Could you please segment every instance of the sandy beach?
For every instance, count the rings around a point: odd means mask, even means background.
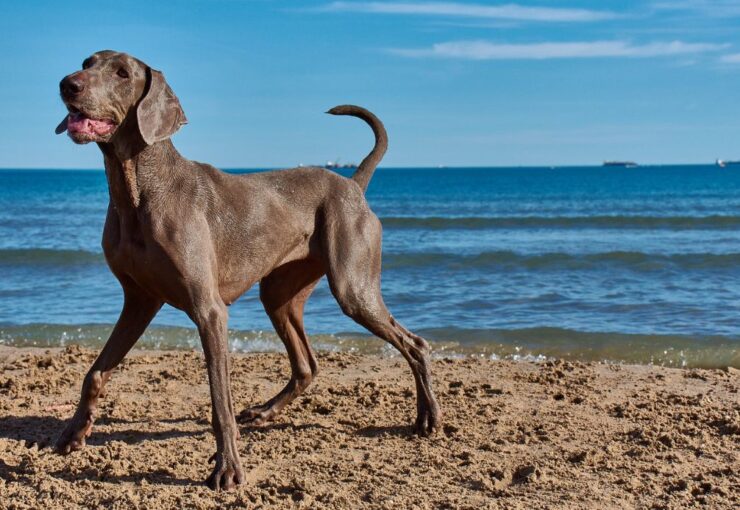
[[[436,389],[445,414],[444,427],[431,439],[418,439],[409,431],[415,410],[412,378],[403,359],[331,353],[320,354],[321,372],[317,381],[273,423],[260,428],[241,427],[240,453],[247,481],[235,491],[214,493],[203,485],[215,446],[210,424],[210,403],[204,362],[199,352],[134,351],[114,375],[87,448],[67,456],[56,455],[50,447],[75,407],[81,380],[96,353],[75,346],[50,350],[0,347],[0,507],[7,508],[109,507],[114,508],[435,508],[736,508],[740,503],[740,399],[738,370],[686,370],[641,366],[555,362],[534,363],[467,359],[437,359],[434,366]],[[287,381],[288,358],[273,353],[232,356],[232,386],[237,411],[272,396]]]

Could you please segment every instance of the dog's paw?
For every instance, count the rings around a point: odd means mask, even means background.
[[[58,453],[66,455],[74,451],[80,450],[86,446],[86,438],[91,435],[93,421],[91,415],[83,423],[79,423],[79,420],[74,419],[69,423],[56,442],[55,448]]]
[[[244,475],[238,457],[224,455],[223,453],[217,452],[211,459],[216,461],[216,465],[212,473],[206,481],[206,485],[213,490],[230,490],[244,482]]]
[[[441,425],[441,413],[437,405],[433,405],[428,407],[421,412],[419,414],[414,425],[415,432],[422,437],[430,437]]]
[[[262,405],[249,408],[243,411],[238,416],[236,420],[243,424],[253,426],[259,426],[264,425],[273,419],[276,414],[277,414],[271,407]]]

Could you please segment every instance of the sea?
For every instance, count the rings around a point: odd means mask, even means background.
[[[381,168],[375,173],[366,197],[383,224],[383,296],[396,320],[430,340],[435,356],[528,360],[562,359],[702,368],[740,367],[740,170],[707,166],[500,168]],[[0,170],[0,344],[19,346],[103,345],[123,305],[121,289],[107,267],[99,244],[108,202],[107,184],[103,170],[8,170]],[[315,349],[392,355],[393,349],[343,315],[323,280],[306,304],[305,323]],[[253,288],[230,307],[229,340],[231,351],[284,351]],[[197,333],[184,312],[165,306],[137,346],[154,349],[200,349]],[[229,170],[236,174],[257,170]]]

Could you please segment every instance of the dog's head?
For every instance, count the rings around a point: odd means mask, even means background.
[[[139,60],[124,53],[107,50],[93,54],[82,62],[82,69],[67,76],[60,82],[60,93],[69,113],[56,128],[57,135],[65,131],[75,143],[110,142],[116,137],[137,132],[147,145],[169,138],[187,121],[178,99],[170,88],[161,72],[151,68]]]

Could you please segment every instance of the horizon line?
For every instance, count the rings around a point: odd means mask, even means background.
[[[605,160],[600,163],[556,164],[520,164],[506,165],[502,164],[486,165],[455,165],[411,166],[407,165],[397,166],[377,166],[378,170],[386,169],[390,170],[421,169],[435,170],[444,169],[502,169],[521,168],[525,169],[552,168],[585,168],[604,167]],[[307,165],[299,166],[225,166],[216,168],[223,171],[246,170],[264,171],[279,170],[287,170],[301,168],[326,168],[321,165]],[[105,167],[26,167],[0,166],[0,171],[17,170],[37,171],[41,170],[52,171],[105,171]],[[688,162],[637,163],[637,168],[646,167],[685,166],[716,166],[716,160],[712,161]],[[351,170],[357,167],[340,169],[343,170]]]

